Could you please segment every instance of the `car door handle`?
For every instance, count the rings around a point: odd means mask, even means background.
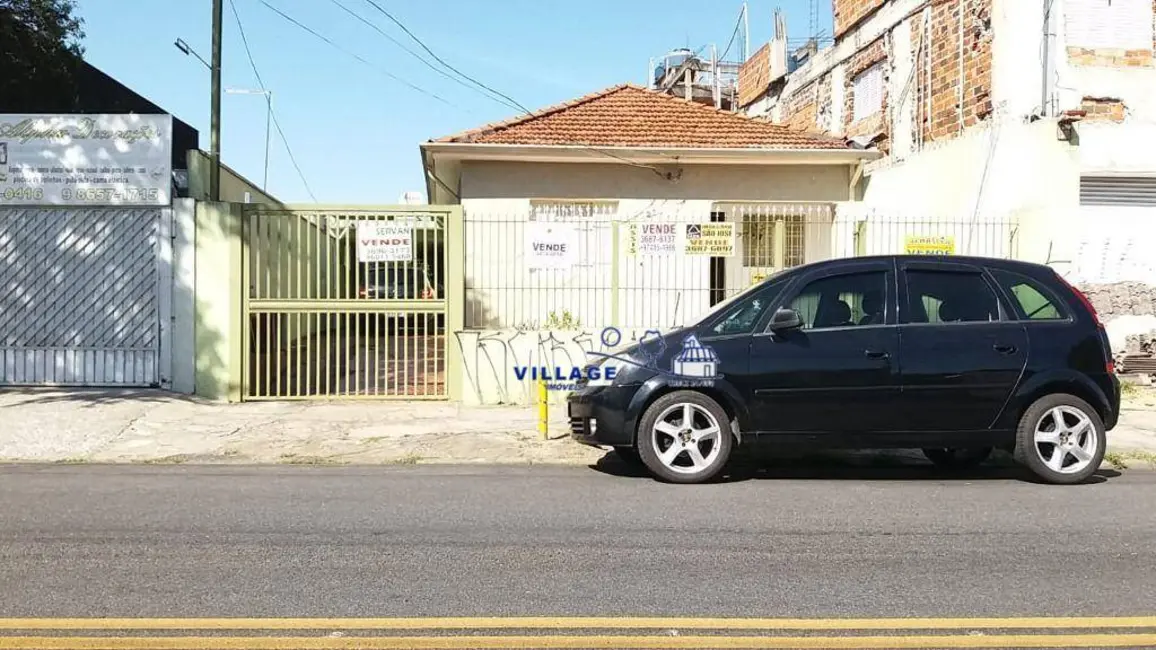
[[[999,353],[1004,355],[1008,355],[1013,354],[1017,351],[1017,347],[1013,345],[999,344],[995,344],[993,347],[994,350]]]
[[[865,357],[872,359],[887,359],[891,356],[887,351],[873,350],[869,349],[865,351]]]

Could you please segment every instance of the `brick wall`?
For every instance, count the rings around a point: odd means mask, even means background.
[[[1081,109],[1087,112],[1085,119],[1089,121],[1101,121],[1122,122],[1125,117],[1125,105],[1120,100],[1112,98],[1106,98],[1084,97],[1082,102]]]
[[[888,0],[834,0],[833,5],[834,27],[834,36],[837,38],[881,7]]]
[[[803,131],[817,131],[817,107],[816,82],[812,82],[795,92],[783,103],[781,121],[793,129]]]
[[[845,71],[845,88],[843,118],[846,137],[851,137],[883,133],[882,140],[876,143],[880,150],[887,151],[890,138],[890,121],[886,119],[889,99],[887,90],[889,81],[886,44],[884,37],[881,37],[858,51],[848,62]],[[871,115],[855,121],[854,106],[855,101],[854,84],[855,77],[874,65],[883,61],[883,89],[882,104],[880,110]]]
[[[923,50],[930,59],[930,85],[925,74],[917,74],[917,97],[924,108],[920,115],[924,140],[940,140],[950,138],[964,129],[984,121],[992,112],[991,87],[992,47],[991,0],[940,0],[932,6],[929,48],[926,44]],[[925,66],[928,59],[921,57],[917,64]],[[962,52],[960,45],[961,18],[963,29]],[[912,41],[919,42],[919,33],[914,33]],[[921,21],[917,20],[915,29],[922,30]]]
[[[830,72],[817,79],[816,100],[816,115],[817,131],[825,133],[830,131],[833,124],[832,119],[832,113],[834,109],[832,91],[832,77]]]
[[[767,90],[770,78],[771,45],[769,41],[740,66],[737,82],[738,105],[747,106],[760,98]]]

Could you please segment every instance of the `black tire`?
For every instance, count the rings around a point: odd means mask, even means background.
[[[978,466],[988,459],[993,451],[991,447],[978,447],[965,449],[943,448],[925,448],[921,450],[926,458],[934,464],[937,468],[945,470],[959,470],[972,468]]]
[[[727,464],[734,444],[734,437],[730,427],[730,421],[724,409],[712,398],[696,391],[682,390],[661,396],[651,404],[640,419],[636,437],[636,447],[642,461],[650,472],[659,479],[673,483],[690,484],[707,482],[717,476]],[[659,457],[660,450],[655,448],[655,438],[653,431],[659,417],[670,408],[681,404],[691,404],[708,412],[720,426],[720,432],[717,437],[718,451],[711,462],[699,471],[677,471],[667,467]],[[708,456],[713,455],[708,451]]]
[[[644,464],[637,449],[631,446],[616,446],[614,451],[620,461],[632,467],[644,467]]]
[[[1016,461],[1047,483],[1068,485],[1083,483],[1098,470],[1103,460],[1107,444],[1106,431],[1103,421],[1095,409],[1085,401],[1075,396],[1067,394],[1052,394],[1039,399],[1025,410],[1018,425],[1014,455]],[[1092,429],[1087,435],[1095,436],[1095,449],[1087,466],[1077,471],[1061,472],[1049,467],[1042,457],[1035,439],[1035,429],[1048,412],[1057,407],[1065,407],[1079,411],[1091,421]]]

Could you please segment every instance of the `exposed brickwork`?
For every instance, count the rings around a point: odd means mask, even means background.
[[[924,75],[917,75],[917,96],[923,107],[920,120],[924,139],[943,140],[958,134],[961,130],[984,121],[992,112],[991,87],[992,51],[991,0],[946,0],[934,5],[931,13],[930,44],[926,50],[930,59],[930,87]],[[922,29],[922,21],[916,20],[914,29]],[[963,29],[962,52],[960,45],[961,18]],[[917,31],[912,40],[918,42],[920,37]],[[961,85],[963,89],[961,111]],[[930,111],[925,110],[930,103]]]
[[[792,129],[802,131],[817,131],[817,110],[816,83],[812,82],[795,92],[783,103],[782,122]]]
[[[833,103],[832,82],[832,78],[830,72],[817,80],[816,98],[816,105],[817,111],[816,115],[817,129],[819,132],[826,133],[830,132],[833,124],[832,115],[834,107]]]
[[[1120,122],[1124,121],[1126,110],[1123,102],[1112,98],[1104,98],[1084,97],[1082,102],[1081,109],[1087,112],[1086,120],[1091,121],[1103,121]]]
[[[883,151],[887,151],[890,138],[889,120],[886,119],[889,99],[887,90],[889,81],[889,67],[887,63],[887,53],[885,39],[881,37],[859,51],[848,61],[845,73],[845,88],[843,118],[846,137],[883,133],[882,140],[876,144]],[[854,81],[856,76],[879,62],[883,62],[883,96],[880,110],[858,121],[854,120]]]
[[[743,107],[748,106],[760,98],[767,89],[770,81],[771,44],[769,41],[740,66],[737,83],[738,104]]]
[[[834,36],[838,38],[861,21],[873,13],[887,1],[885,0],[833,0]]]
[[[1067,49],[1069,61],[1072,65],[1125,68],[1141,68],[1154,66],[1153,52],[1149,50],[1095,49],[1069,47]]]

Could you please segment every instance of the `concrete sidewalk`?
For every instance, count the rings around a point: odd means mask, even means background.
[[[536,409],[523,407],[468,407],[438,402],[266,402],[223,404],[190,399],[159,391],[10,389],[0,393],[0,460],[44,462],[130,462],[341,463],[594,463],[605,454],[569,441],[565,408],[552,406],[550,439],[542,441],[536,431]],[[1130,466],[1146,466],[1156,459],[1156,391],[1149,389],[1131,390],[1120,425],[1108,435],[1116,460],[1131,459]]]

